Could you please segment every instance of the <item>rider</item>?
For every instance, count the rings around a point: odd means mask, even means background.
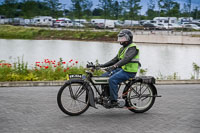
[[[108,72],[105,73],[101,76],[110,76],[109,81],[109,88],[110,94],[111,106],[116,106],[118,105],[117,101],[118,95],[118,84],[131,78],[134,78],[138,70],[139,65],[140,67],[139,58],[139,49],[133,41],[133,35],[131,31],[127,29],[124,29],[120,31],[118,35],[118,40],[117,40],[122,46],[119,50],[117,55],[111,60],[104,64],[100,64],[99,67],[107,67]]]

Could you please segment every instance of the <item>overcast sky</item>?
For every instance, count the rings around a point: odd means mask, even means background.
[[[140,4],[142,7],[141,14],[144,15],[147,10],[147,4],[149,0],[141,0]],[[192,9],[196,8],[197,7],[198,7],[200,11],[200,0],[191,0],[192,2]],[[69,9],[69,8],[71,5],[71,0],[59,0],[62,4],[66,4],[65,8],[68,9]],[[179,4],[180,2],[181,8],[183,8],[183,4],[186,3],[187,3],[188,0],[175,0],[173,1],[177,1]],[[99,0],[92,0],[93,4],[93,5],[92,9],[93,8],[97,7],[97,5],[99,2]],[[2,2],[5,0],[0,0],[0,2]],[[157,10],[158,10],[158,7],[154,8]],[[123,0],[118,0],[119,2]],[[158,0],[153,0],[156,1]]]
[[[141,14],[143,14],[144,15],[147,10],[147,4],[149,0],[141,0],[140,4],[142,7]],[[192,8],[194,8],[199,7],[200,10],[200,1],[200,0],[192,0]],[[71,5],[71,0],[59,0],[62,4],[66,4],[66,9],[70,7]],[[181,4],[181,8],[184,6],[182,5],[188,1],[189,0],[174,0]],[[99,0],[92,0],[93,4],[93,8],[97,7],[97,5],[99,2]],[[119,2],[122,0],[118,0]],[[158,0],[153,0],[156,1]]]

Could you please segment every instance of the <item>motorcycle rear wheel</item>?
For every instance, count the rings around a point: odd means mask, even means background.
[[[131,85],[127,92],[126,105],[129,110],[135,113],[143,113],[149,110],[153,105],[155,101],[155,96],[154,98],[155,93],[154,88],[149,84],[143,83],[137,82],[139,83],[135,83]]]

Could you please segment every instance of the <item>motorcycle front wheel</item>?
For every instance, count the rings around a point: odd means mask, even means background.
[[[78,82],[71,82],[63,85],[60,89],[57,95],[57,102],[59,107],[65,114],[73,116],[79,115],[83,113],[88,109],[90,104],[89,103],[88,93],[87,88],[82,84],[84,83]]]

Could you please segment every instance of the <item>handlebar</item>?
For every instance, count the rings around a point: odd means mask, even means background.
[[[98,67],[97,66],[92,63],[94,62],[88,62],[88,65],[87,63],[86,68],[88,68],[97,69]]]
[[[91,62],[87,62],[89,63],[86,65],[86,68],[90,68],[92,71],[101,69],[102,70],[108,72],[111,72],[107,70],[109,69],[106,68],[103,68],[97,65],[95,65]]]
[[[92,64],[87,64],[86,67],[89,68],[96,68],[96,66]]]

